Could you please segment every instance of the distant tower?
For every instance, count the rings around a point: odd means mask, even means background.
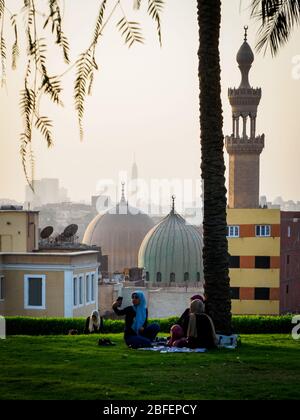
[[[236,58],[241,72],[242,79],[238,89],[228,89],[228,96],[232,108],[233,124],[233,133],[226,137],[226,148],[229,155],[229,208],[259,208],[259,184],[260,162],[260,155],[264,147],[264,134],[256,137],[256,124],[257,110],[261,97],[261,88],[254,89],[250,86],[248,77],[250,69],[254,60],[254,55],[251,48],[247,42],[247,33],[248,27],[245,25],[245,36],[244,41],[237,54]]]
[[[134,202],[136,206],[139,206],[140,204],[138,200],[137,202],[138,190],[138,167],[136,162],[135,153],[134,155],[134,159],[131,172],[131,176],[129,192],[130,200]]]
[[[138,178],[138,168],[136,162],[135,153],[134,155],[134,161],[132,166],[131,179],[131,180],[136,181]]]

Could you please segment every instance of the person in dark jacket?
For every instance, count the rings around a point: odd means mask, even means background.
[[[183,335],[186,336],[187,336],[187,327],[189,319],[190,311],[190,307],[188,307],[183,313],[176,324],[183,328]],[[191,303],[195,300],[200,300],[204,303],[205,303],[204,298],[200,295],[195,295],[190,298]]]
[[[204,312],[204,303],[200,300],[196,299],[191,302],[190,309],[190,313],[188,321],[184,328],[188,329],[187,330],[187,342],[186,346],[190,348],[201,348],[212,349],[217,347],[217,342],[218,342],[213,322],[211,318]]]
[[[119,316],[125,316],[125,321],[124,340],[129,347],[136,348],[140,348],[151,347],[154,339],[159,331],[159,325],[155,323],[148,325],[148,311],[146,305],[146,300],[142,291],[135,291],[132,295],[132,306],[128,306],[123,309],[119,309],[122,304],[121,299],[114,302],[112,307],[115,313]]]
[[[99,333],[103,332],[103,319],[104,318],[100,317],[98,310],[94,310],[90,316],[86,318],[86,321],[84,330],[84,334],[90,334]]]

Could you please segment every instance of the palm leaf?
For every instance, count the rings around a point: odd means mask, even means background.
[[[93,41],[94,45],[96,45],[99,37],[101,34],[103,24],[103,20],[106,7],[107,0],[103,0],[100,6],[100,7],[96,24],[94,32],[94,37]]]
[[[83,128],[84,106],[85,100],[87,93],[91,88],[91,83],[88,88],[88,82],[93,79],[93,73],[94,69],[99,69],[96,63],[92,51],[92,47],[82,54],[81,54],[76,64],[77,70],[77,74],[75,82],[74,94],[75,102],[75,108],[77,113],[79,125],[80,133],[80,138],[83,139]]]
[[[1,87],[3,87],[5,85],[6,81],[6,45],[5,40],[2,35],[0,41],[1,66],[1,73],[2,71],[1,78]]]
[[[38,117],[35,122],[35,127],[39,130],[46,140],[48,147],[51,147],[53,144],[53,138],[51,130],[52,128],[52,123],[47,116],[40,116],[42,117]]]
[[[261,25],[258,31],[258,40],[255,48],[259,51],[263,50],[265,55],[268,49],[270,49],[272,56],[275,56],[278,52],[280,47],[286,44],[290,38],[292,32],[295,27],[300,24],[300,0],[252,0],[252,9],[251,16],[255,18],[261,22]]]
[[[157,28],[159,39],[160,44],[162,47],[162,41],[161,24],[161,20],[160,15],[163,10],[164,4],[164,0],[148,0],[148,12],[151,17],[155,20],[157,24]]]
[[[52,33],[56,33],[56,44],[60,46],[63,51],[64,61],[68,64],[70,63],[69,54],[69,42],[62,29],[62,21],[60,8],[59,4],[57,0],[49,0],[49,7],[50,11],[48,16],[44,24],[44,30],[51,21],[52,25],[51,27]]]
[[[18,33],[16,19],[16,15],[12,15],[11,18],[11,24],[13,28],[14,32],[15,39],[12,47],[12,69],[15,70],[17,66],[17,60],[19,56],[18,36]]]
[[[5,7],[5,0],[0,0],[0,19],[1,19],[4,13]]]
[[[128,21],[126,17],[125,16],[118,22],[117,26],[122,35],[125,39],[125,44],[127,44],[129,48],[135,43],[143,43],[144,40],[141,33],[140,24],[137,22]]]

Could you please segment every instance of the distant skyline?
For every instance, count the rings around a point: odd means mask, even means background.
[[[98,180],[110,178],[117,181],[119,171],[127,171],[129,176],[135,153],[139,176],[148,181],[153,178],[175,178],[196,180],[200,178],[200,163],[199,92],[197,68],[198,31],[196,16],[196,0],[185,2],[177,0],[167,0],[163,18],[163,48],[159,47],[155,25],[144,13],[132,12],[132,1],[124,1],[130,19],[140,21],[146,41],[144,45],[137,45],[128,50],[115,27],[118,16],[108,25],[99,47],[97,56],[100,68],[95,80],[93,96],[88,98],[86,107],[84,140],[80,143],[73,101],[74,70],[67,74],[63,80],[65,108],[61,109],[54,107],[46,101],[41,104],[44,113],[54,119],[55,146],[48,151],[43,140],[36,136],[34,142],[36,166],[35,178],[59,178],[61,186],[67,188],[71,201],[88,200],[96,193]],[[258,110],[257,133],[266,135],[266,146],[261,156],[260,196],[266,195],[270,202],[280,195],[286,200],[300,201],[298,158],[300,154],[299,119],[300,99],[300,30],[296,29],[291,39],[275,59],[255,53],[255,59],[250,74],[250,85],[262,88],[262,99]],[[19,154],[19,134],[22,128],[19,107],[19,91],[22,85],[24,67],[21,59],[18,71],[14,73],[8,69],[7,89],[0,90],[1,115],[0,196],[24,202],[25,180]],[[257,24],[249,18],[248,1],[243,1],[240,12],[240,0],[223,1],[220,48],[222,73],[222,97],[224,116],[224,135],[230,135],[232,130],[231,108],[227,96],[227,88],[240,86],[240,74],[235,58],[238,50],[243,41],[244,25],[249,25],[248,41],[254,51]],[[99,0],[79,1],[65,0],[64,29],[70,40],[73,62],[88,44],[91,38]],[[59,55],[49,51],[49,63],[52,73],[59,73],[65,70]],[[11,0],[11,10],[18,10],[19,1]],[[224,149],[226,165],[229,159]],[[7,46],[11,43],[8,37]]]

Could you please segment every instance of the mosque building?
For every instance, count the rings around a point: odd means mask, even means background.
[[[123,273],[124,269],[128,268],[137,267],[138,261],[138,254],[140,246],[147,232],[154,226],[154,222],[149,216],[138,209],[129,205],[125,198],[124,183],[122,186],[122,196],[120,202],[114,207],[103,214],[97,215],[88,226],[84,235],[83,242],[88,245],[94,245],[101,246],[103,255],[108,255],[108,273]]]
[[[203,280],[203,270],[202,253],[203,243],[201,234],[197,228],[188,224],[175,210],[175,198],[173,195],[173,203],[171,212],[159,223],[148,232],[141,245],[139,252],[139,267],[144,268],[146,284],[150,286],[158,285],[171,286],[181,284],[192,283],[196,284]]]

